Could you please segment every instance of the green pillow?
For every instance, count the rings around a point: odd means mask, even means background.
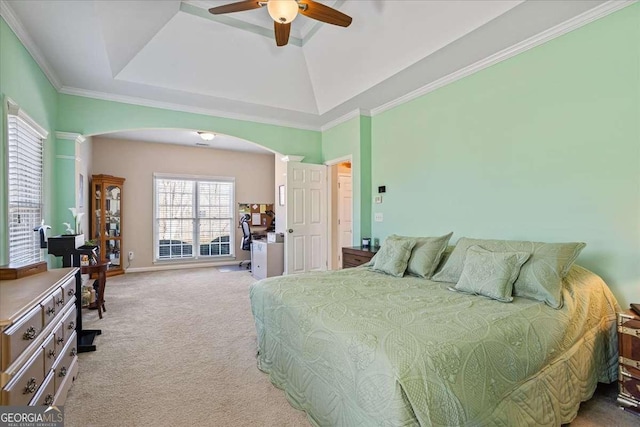
[[[503,302],[513,302],[513,285],[520,272],[522,266],[530,257],[529,252],[493,252],[486,250],[479,246],[475,245],[468,247],[460,279],[454,287],[449,289],[462,292],[482,295]]]
[[[478,245],[487,250],[498,252],[527,252],[531,254],[530,258],[522,267],[519,275],[515,282],[513,295],[533,299],[544,302],[551,307],[558,309],[563,306],[562,293],[562,280],[567,274],[573,263],[586,244],[578,242],[566,243],[545,243],[539,242],[517,241],[470,239],[462,237],[458,242],[453,252],[442,269],[433,276],[432,281],[457,283],[460,278],[467,249],[471,246]]]
[[[446,235],[438,237],[417,237],[415,238],[395,235],[391,235],[388,239],[394,239],[398,240],[407,239],[412,239],[416,241],[407,265],[406,273],[415,276],[429,279],[433,274],[444,252],[453,233],[450,233]]]
[[[375,271],[378,271],[398,277],[402,277],[404,275],[411,252],[416,243],[414,239],[397,239],[387,238],[380,249],[375,255],[375,259],[371,268]]]

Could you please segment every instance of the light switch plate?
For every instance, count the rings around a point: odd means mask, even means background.
[[[375,222],[383,222],[383,213],[375,213]]]
[[[381,204],[382,202],[382,196],[376,196],[375,199],[375,203],[377,204]]]

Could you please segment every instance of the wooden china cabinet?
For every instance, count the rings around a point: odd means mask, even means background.
[[[108,276],[124,273],[123,267],[122,246],[123,241],[122,232],[122,192],[125,179],[108,175],[92,175],[90,199],[91,197],[92,203],[91,239],[95,240],[99,247],[100,259],[110,262],[107,272]]]

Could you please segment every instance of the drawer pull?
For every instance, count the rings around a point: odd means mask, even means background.
[[[51,349],[50,349],[48,353],[48,357],[51,358],[55,358],[56,354],[55,350]]]
[[[67,295],[70,297],[74,295],[75,294],[75,290],[74,289],[70,289],[67,291]]]
[[[37,334],[37,333],[36,329],[32,326],[31,325],[23,335],[23,340],[31,340],[35,338]]]
[[[73,357],[77,355],[77,350],[74,346],[74,349],[73,347],[70,353],[70,356]]]
[[[46,314],[49,316],[52,316],[50,315],[55,314],[55,307],[50,307],[46,310]]]
[[[45,398],[43,402],[45,406],[50,406],[53,404],[54,400],[54,399],[52,394],[48,394]]]
[[[629,335],[637,337],[640,337],[640,329],[630,328],[631,327],[618,326],[618,331],[623,334]]]
[[[71,330],[75,329],[75,322],[71,321],[68,326],[68,329]]]
[[[60,298],[56,300],[56,305],[62,305],[64,302],[62,298]]]
[[[62,337],[58,337],[56,340],[57,344],[62,344],[64,342],[64,338]]]
[[[35,378],[33,377],[31,377],[28,381],[26,386],[23,392],[23,394],[29,394],[33,393],[36,389],[37,387],[37,383]]]
[[[63,366],[63,367],[60,368],[59,377],[63,377],[66,376],[67,372],[67,368]]]

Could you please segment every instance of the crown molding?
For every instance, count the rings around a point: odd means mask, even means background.
[[[43,139],[47,139],[49,132],[41,126],[34,120],[16,103],[11,99],[7,97],[5,100],[7,107],[7,113],[12,115],[17,116],[35,130],[38,135]]]
[[[638,1],[636,0],[610,0],[566,21],[494,54],[445,76],[391,101],[371,109],[372,116],[374,116],[417,98],[456,81],[538,46],[626,7]]]
[[[0,16],[2,16],[10,28],[15,34],[23,45],[27,50],[56,90],[60,90],[62,84],[49,63],[42,54],[40,50],[24,28],[22,24],[14,13],[8,3],[4,0],[0,0]]]
[[[313,131],[320,131],[320,127],[302,124],[298,122],[274,119],[268,119],[264,117],[245,114],[231,113],[224,111],[190,106],[188,105],[171,103],[130,96],[93,91],[64,86],[59,91],[60,93],[70,95],[115,102],[161,109],[191,113],[243,121],[249,121],[257,123],[287,127]]]
[[[323,132],[328,130],[339,125],[348,121],[354,118],[362,116],[371,116],[371,112],[368,110],[358,108],[337,118],[331,121],[326,123],[319,128]]]
[[[56,139],[65,140],[72,140],[77,143],[81,144],[86,141],[86,138],[82,135],[78,133],[64,132],[56,131],[55,133]]]

